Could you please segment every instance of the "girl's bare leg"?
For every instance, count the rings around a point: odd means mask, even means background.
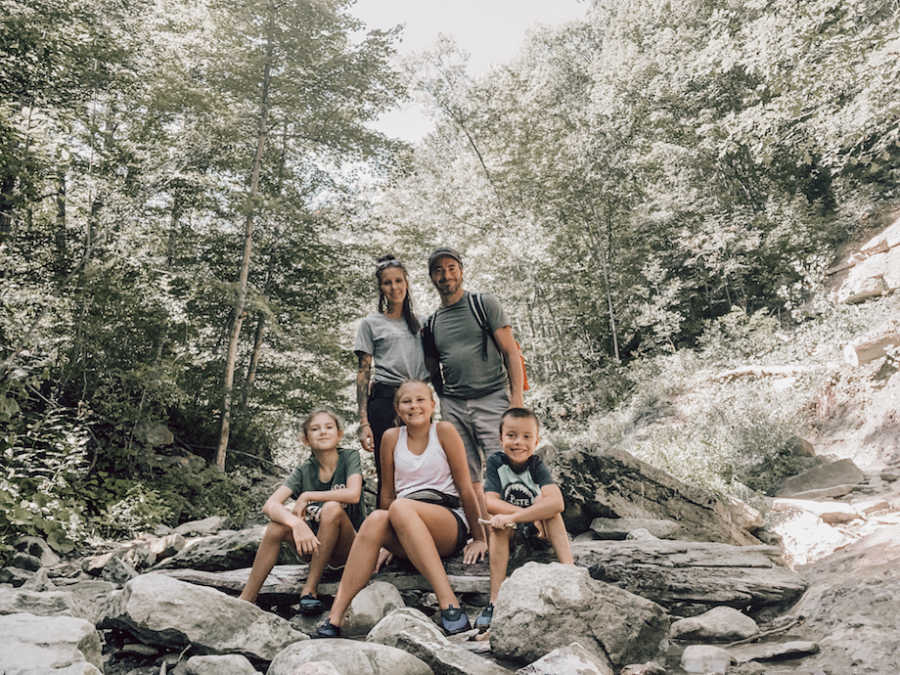
[[[308,576],[301,590],[301,596],[309,594],[317,597],[317,587],[323,573],[326,564],[333,561],[340,563],[345,561],[355,535],[355,531],[350,520],[341,504],[336,502],[325,502],[320,511],[320,520],[317,535],[319,542],[318,550],[310,558]]]
[[[451,605],[459,606],[459,602],[452,590],[440,557],[454,552],[458,536],[458,527],[456,518],[449,510],[442,506],[401,498],[393,501],[390,506],[389,513],[390,522],[396,536],[402,546],[407,557],[430,584],[437,597],[440,608],[445,609]]]
[[[552,518],[542,521],[547,537],[550,541],[558,558],[559,562],[566,564],[574,564],[574,560],[571,551],[571,547],[561,514],[557,514]]]
[[[366,585],[373,573],[378,554],[382,546],[395,543],[387,510],[376,510],[365,519],[351,546],[344,571],[327,621],[336,626],[342,626],[345,613],[355,595]]]
[[[490,528],[489,551],[490,575],[490,603],[495,603],[501,586],[506,577],[510,552],[510,544],[515,528],[504,528],[500,529]]]
[[[260,545],[256,553],[250,574],[246,584],[239,597],[250,602],[255,602],[259,591],[273,567],[278,558],[281,542],[286,540],[293,541],[291,528],[276,522],[270,522],[265,529]]]

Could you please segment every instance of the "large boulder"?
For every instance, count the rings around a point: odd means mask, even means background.
[[[190,540],[177,554],[162,561],[154,569],[186,568],[211,571],[232,570],[251,566],[262,537],[264,525],[237,531],[222,533]],[[298,561],[296,553],[292,555],[288,546],[282,546],[279,562],[286,564]]]
[[[581,450],[575,449],[548,451],[547,460],[554,470],[570,509],[580,507],[582,513],[591,518],[633,518],[676,521],[680,527],[677,535],[682,539],[731,543],[740,545],[759,544],[759,540],[735,521],[735,515],[725,499],[709,491],[683,483],[667,473],[639,460],[625,451],[592,447]]]
[[[402,607],[389,613],[369,631],[366,640],[369,641],[396,647],[396,637],[399,633],[404,632],[417,636],[423,640],[443,644],[450,644],[448,640],[434,622],[430,620],[424,613],[417,609],[409,607]]]
[[[558,675],[564,673],[571,673],[579,675],[614,675],[614,669],[605,655],[598,655],[587,650],[578,643],[574,642],[566,646],[555,649],[536,661],[516,671],[516,675]]]
[[[83,619],[61,616],[51,617],[21,613],[0,616],[0,671],[6,675],[45,675],[49,673],[85,674],[102,672],[101,639],[93,624]]]
[[[45,540],[34,536],[22,536],[13,543],[16,550],[38,558],[40,562],[40,566],[52,566],[57,564],[61,561],[59,555],[52,550]]]
[[[865,474],[849,459],[844,459],[818,466],[786,479],[776,494],[780,497],[802,497],[806,492],[844,485],[857,485],[865,480]]]
[[[321,639],[291,645],[276,655],[267,671],[267,675],[293,675],[308,662],[327,662],[333,665],[338,672],[356,675],[431,675],[432,671],[428,665],[414,656],[396,648],[379,644],[341,639]]]
[[[587,568],[593,578],[613,584],[660,604],[674,613],[685,616],[700,614],[720,604],[739,608],[783,607],[790,604],[802,594],[807,586],[801,576],[780,564],[781,550],[771,546],[732,546],[728,544],[662,540],[650,537],[624,541],[593,541],[572,543],[572,551],[576,564]]]
[[[504,675],[509,671],[487,659],[475,654],[446,638],[432,621],[418,610],[406,607],[393,611],[382,619],[368,634],[367,641],[399,648],[417,657],[430,666],[435,675]]]
[[[593,653],[607,656],[616,667],[653,658],[658,652],[668,630],[668,618],[664,609],[655,603],[612,585],[591,579],[586,570],[575,566],[553,563],[545,565],[531,562],[518,569],[503,583],[496,603],[490,635],[491,648],[495,655],[525,663],[537,660],[561,645],[576,641]]]
[[[670,629],[669,637],[676,639],[698,641],[730,641],[746,639],[757,634],[759,629],[755,621],[734,608],[723,606],[712,609],[698,616],[685,618],[674,622]]]
[[[185,662],[185,675],[258,675],[257,671],[246,657],[234,654],[227,655],[217,655],[193,656]]]
[[[405,605],[402,596],[395,586],[383,581],[372,581],[353,598],[342,625],[343,633],[348,636],[358,636],[365,635],[383,618],[392,611]]]
[[[163,575],[151,573],[134,578],[110,598],[101,627],[123,629],[145,643],[172,648],[182,648],[189,645],[201,653],[214,654],[238,653],[257,661],[271,661],[280,650],[294,642],[309,639],[306,635],[294,630],[288,621],[262,610],[254,604],[228,596],[213,589],[193,585]]]

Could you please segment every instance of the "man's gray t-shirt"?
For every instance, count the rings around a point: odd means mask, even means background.
[[[375,367],[373,381],[387,385],[394,386],[401,384],[405,379],[427,380],[429,375],[425,366],[422,342],[420,336],[411,333],[404,318],[390,318],[377,311],[365,317],[359,325],[354,345],[354,352],[372,355]]]
[[[482,330],[469,306],[466,291],[462,298],[452,305],[438,308],[435,313],[434,330],[435,345],[439,354],[444,384],[443,395],[465,399],[480,398],[504,388],[508,382],[502,356],[489,335],[487,339],[487,360],[482,360]],[[481,294],[489,325],[494,330],[511,325],[499,303],[491,294]]]

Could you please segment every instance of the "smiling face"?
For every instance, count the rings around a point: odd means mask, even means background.
[[[452,257],[448,256],[443,256],[435,262],[430,271],[430,277],[434,285],[443,299],[452,297],[459,293],[462,287],[462,268],[459,262]]]
[[[405,273],[403,269],[397,266],[393,266],[382,269],[379,276],[379,289],[391,307],[397,307],[401,306],[406,297],[408,289],[408,285]]]
[[[534,453],[539,441],[539,436],[537,420],[532,417],[518,417],[508,416],[503,419],[501,431],[501,447],[508,458],[515,468],[523,466]]]
[[[324,412],[320,412],[312,417],[306,427],[304,439],[313,451],[330,450],[336,448],[339,441],[343,435],[334,417],[328,413]]]
[[[430,424],[435,405],[431,389],[425,382],[409,382],[402,385],[398,391],[396,397],[395,409],[400,420],[407,426],[418,426]]]

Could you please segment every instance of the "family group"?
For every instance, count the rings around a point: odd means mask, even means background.
[[[505,580],[514,530],[520,526],[524,537],[554,549],[561,563],[573,563],[562,515],[563,495],[535,451],[540,435],[538,417],[523,406],[524,368],[509,320],[494,296],[464,291],[462,257],[452,248],[435,249],[428,261],[429,277],[440,295],[441,306],[423,323],[413,310],[406,267],[392,255],[378,259],[375,274],[379,289],[378,311],[366,316],[359,326],[354,347],[359,360],[357,383],[361,447],[374,455],[377,480],[377,509],[366,516],[359,451],[337,448],[343,436],[341,419],[329,409],[314,410],[303,423],[302,439],[312,453],[266,501],[263,510],[269,521],[241,598],[253,602],[276,561],[282,541],[290,542],[309,562],[308,576],[300,592],[300,612],[312,616],[325,611],[316,589],[327,565],[344,569],[327,619],[317,628],[317,637],[338,637],[350,602],[381,567],[394,556],[407,558],[430,583],[440,607],[440,625],[448,635],[462,632],[472,627],[449,582],[441,559],[462,550],[464,564],[476,563],[488,555],[490,568],[490,603],[475,619],[476,628],[488,630],[501,584]],[[439,393],[441,421],[435,422],[435,390]]]

